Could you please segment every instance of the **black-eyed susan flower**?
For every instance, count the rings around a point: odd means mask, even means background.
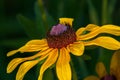
[[[88,25],[85,29],[84,27],[77,30],[77,32],[74,31],[72,27],[73,18],[61,18],[58,20],[60,20],[59,24],[56,25],[52,27],[53,28],[49,31],[48,32],[45,39],[37,40],[39,39],[33,40],[31,40],[25,44],[25,45],[20,48],[19,49],[8,52],[7,56],[11,56],[18,52],[24,53],[25,52],[35,52],[37,51],[38,53],[32,56],[23,58],[16,58],[11,61],[8,65],[7,69],[7,73],[11,73],[19,64],[21,64],[18,71],[16,76],[16,80],[23,80],[24,75],[34,66],[40,62],[42,60],[44,60],[44,62],[41,67],[40,70],[38,80],[42,80],[43,74],[45,71],[47,69],[54,64],[56,64],[56,72],[59,80],[71,80],[71,68],[69,63],[70,61],[70,53],[75,54],[73,55],[79,56],[83,54],[85,45],[86,46],[93,45],[101,46],[108,49],[112,50],[116,50],[120,48],[120,43],[116,40],[110,37],[104,36],[93,39],[95,37],[99,34],[102,33],[107,33],[112,34],[118,36],[120,36],[120,27],[113,25],[105,25],[101,27],[92,24]],[[86,31],[88,31],[90,32],[86,34],[82,34]]]
[[[110,73],[107,72],[105,67],[103,63],[101,62],[97,63],[96,67],[96,71],[98,75],[99,76],[89,76],[84,79],[85,80],[120,80],[120,51],[116,51],[113,55],[111,60],[110,69]]]

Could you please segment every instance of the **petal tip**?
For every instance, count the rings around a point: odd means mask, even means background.
[[[11,51],[7,53],[7,57],[11,56],[18,52],[18,50],[14,50],[12,51]]]

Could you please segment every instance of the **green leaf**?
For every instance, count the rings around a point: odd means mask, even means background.
[[[108,0],[102,0],[102,19],[101,24],[103,25],[108,23]]]
[[[52,17],[45,9],[43,5],[43,2],[40,0],[39,1],[35,3],[35,9],[36,21],[37,27],[40,31],[40,35],[41,33],[43,38],[44,37],[49,28],[53,26],[55,23],[54,19]]]
[[[46,32],[46,27],[44,25],[42,17],[42,14],[37,2],[35,4],[35,10],[34,8],[35,12],[36,21],[36,25],[38,29],[40,34],[43,34],[41,35],[42,37],[45,36]]]
[[[34,21],[31,20],[20,14],[18,15],[17,16],[17,17],[20,23],[22,24],[25,31],[27,35],[31,38],[40,38],[40,33],[39,35],[38,30],[34,22]]]

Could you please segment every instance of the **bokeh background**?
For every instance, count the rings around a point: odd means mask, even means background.
[[[79,29],[78,28],[86,26],[86,25],[91,23],[99,25],[110,24],[119,25],[120,27],[120,0],[37,0],[0,0],[0,80],[15,80],[15,76],[17,71],[19,67],[14,71],[10,74],[7,74],[6,71],[7,64],[14,58],[17,57],[23,57],[33,55],[31,54],[19,54],[19,53],[11,57],[6,57],[7,52],[18,48],[25,44],[28,41],[32,39],[40,39],[45,37],[45,34],[47,30],[48,30],[54,25],[58,23],[58,18],[63,17],[67,17],[74,18],[74,22],[73,25],[75,30]],[[106,66],[108,71],[109,71],[109,64],[112,54],[115,51],[109,51],[105,49],[96,47],[94,48],[90,48],[86,49],[85,53],[79,60],[74,57],[76,56],[70,55],[73,59],[75,70],[72,71],[75,71],[78,77],[78,80],[83,80],[83,78],[91,74],[95,74],[96,76],[95,69],[95,64],[99,61],[103,61]],[[38,69],[36,65],[35,67],[30,70],[25,76],[24,80],[37,80],[38,72],[37,74]],[[49,69],[48,69],[45,74],[44,80],[48,80],[46,77],[49,77],[49,80],[53,80],[57,80],[54,69],[52,71],[53,75],[49,75],[48,73],[50,73]],[[114,37],[117,39],[120,41],[120,37]],[[74,77],[76,76],[75,74]]]

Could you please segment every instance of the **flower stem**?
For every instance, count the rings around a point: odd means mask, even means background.
[[[74,67],[72,60],[71,63],[72,75],[73,80],[78,80],[77,74]]]
[[[101,25],[107,24],[108,22],[108,15],[109,17],[108,12],[108,0],[102,0],[102,18]],[[99,54],[98,61],[102,61],[104,56],[104,49],[100,47],[99,50]]]
[[[47,69],[44,75],[43,80],[54,80],[54,78],[53,74],[52,69]]]
[[[80,66],[82,76],[85,77],[89,74],[86,66],[84,61],[80,56],[78,59]]]
[[[38,2],[40,9],[42,13],[42,16],[43,22],[45,26],[46,30],[48,30],[48,25],[47,20],[47,16],[46,12],[44,8],[43,1],[42,0],[38,0]]]
[[[107,23],[108,21],[108,13],[107,15],[108,10],[107,9],[108,7],[107,3],[108,5],[108,0],[102,0],[102,25]]]

